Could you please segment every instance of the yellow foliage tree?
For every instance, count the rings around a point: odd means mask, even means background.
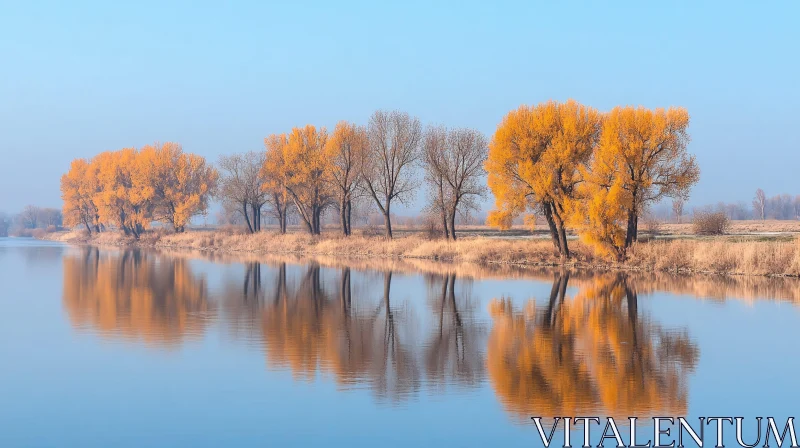
[[[321,230],[321,215],[325,207],[329,205],[332,197],[331,187],[331,163],[325,148],[328,137],[325,128],[318,129],[312,125],[308,125],[302,128],[294,128],[288,137],[284,150],[284,158],[286,165],[286,188],[301,218],[311,234],[319,235]]]
[[[692,186],[699,180],[699,169],[694,157],[687,152],[689,115],[685,108],[656,109],[652,110],[641,107],[617,107],[607,114],[603,124],[602,136],[589,170],[585,170],[586,183],[582,188],[585,199],[580,206],[581,212],[576,215],[577,224],[581,225],[583,238],[603,252],[613,254],[620,259],[624,258],[626,250],[637,238],[639,216],[644,213],[649,205],[667,197],[686,199]]]
[[[288,172],[285,155],[287,150],[288,140],[286,134],[274,134],[265,138],[264,142],[266,151],[266,155],[261,172],[261,176],[264,180],[262,190],[268,193],[275,217],[279,224],[279,230],[281,234],[285,234],[287,230],[287,217],[291,199],[287,187],[287,176]]]
[[[127,148],[119,151],[109,151],[99,154],[95,161],[98,165],[98,181],[99,189],[94,198],[102,221],[111,223],[122,229],[126,235],[131,235],[137,238],[149,226],[150,218],[149,202],[152,192],[141,181],[140,167],[136,165],[137,150],[133,148]]]
[[[331,177],[336,193],[339,210],[342,233],[346,236],[351,235],[351,225],[352,203],[356,190],[362,179],[362,166],[369,144],[365,128],[343,121],[337,124],[331,137],[328,141],[326,147],[327,157],[330,161]]]
[[[89,162],[79,158],[73,161],[68,172],[62,176],[61,185],[66,225],[84,224],[89,231],[99,231],[104,228],[103,223],[113,224],[125,233],[136,238],[155,220],[171,223],[176,231],[182,232],[191,217],[206,210],[211,196],[214,192],[218,177],[217,170],[207,164],[203,157],[183,152],[179,144],[168,143],[161,145],[146,146],[140,150],[132,148],[100,153]]]
[[[597,110],[570,100],[565,103],[551,101],[534,106],[523,106],[507,115],[499,126],[490,144],[486,165],[489,186],[495,197],[495,209],[490,212],[488,223],[499,228],[508,228],[515,217],[535,208],[546,217],[554,245],[563,257],[569,257],[566,229],[570,214],[575,207],[576,189],[582,180],[582,168],[589,162],[600,135],[602,116]]]
[[[71,163],[69,171],[62,176],[60,188],[62,193],[64,225],[69,226],[84,225],[89,233],[99,230],[97,219],[97,208],[94,203],[93,198],[96,191],[96,178],[93,167],[86,159],[75,159]]]
[[[203,213],[207,210],[209,199],[215,188],[218,177],[217,170],[207,164],[203,157],[193,154],[183,152],[181,145],[174,143],[146,146],[139,152],[136,172],[142,189],[148,189],[152,200],[153,218],[171,224],[177,232],[183,232],[186,225],[193,216]]]

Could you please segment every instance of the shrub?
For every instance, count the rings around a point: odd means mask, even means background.
[[[663,226],[662,222],[652,215],[647,214],[643,220],[643,225],[644,229],[649,235],[654,236],[659,234]]]
[[[695,214],[692,222],[695,234],[700,235],[721,235],[726,233],[730,224],[727,215],[721,212],[701,212]]]
[[[443,227],[437,222],[436,217],[430,215],[426,215],[423,222],[422,227],[423,236],[429,240],[445,238],[443,237],[445,236]]]

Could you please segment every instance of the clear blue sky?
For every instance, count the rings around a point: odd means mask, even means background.
[[[397,2],[392,6],[379,2],[226,2],[54,2],[0,0],[0,210],[15,212],[28,203],[60,207],[59,179],[73,157],[91,157],[100,151],[163,141],[180,141],[185,149],[215,160],[220,154],[261,148],[264,136],[307,123],[331,127],[340,119],[364,123],[376,108],[398,108],[420,117],[423,122],[477,128],[490,136],[503,115],[520,104],[572,98],[605,111],[618,104],[687,107],[692,117],[690,150],[698,157],[703,177],[693,193],[693,204],[751,199],[757,186],[774,193],[800,194],[797,172],[800,161],[800,25],[800,3],[796,2],[559,2]]]

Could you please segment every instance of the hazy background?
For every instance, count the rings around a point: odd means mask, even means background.
[[[216,161],[219,154],[262,149],[264,136],[308,123],[330,127],[342,118],[364,124],[376,108],[403,109],[427,123],[476,128],[490,136],[504,114],[520,105],[572,98],[605,111],[617,105],[685,106],[692,116],[690,152],[696,154],[703,174],[690,204],[750,200],[758,186],[770,193],[800,193],[796,172],[800,160],[799,105],[800,101],[800,2],[726,2],[695,4],[598,3],[465,2],[431,5],[427,2],[290,2],[268,5],[257,2],[113,2],[0,1],[0,210],[16,211],[29,203],[60,208],[59,178],[74,157],[90,157],[102,151],[166,141],[180,141],[185,149]]]

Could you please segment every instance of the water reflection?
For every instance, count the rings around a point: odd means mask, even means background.
[[[431,331],[431,335],[426,344],[425,365],[428,379],[442,386],[453,382],[463,385],[475,385],[482,380],[485,374],[483,349],[485,345],[483,325],[473,317],[478,300],[471,295],[468,280],[461,280],[461,291],[456,293],[457,276],[454,272],[446,275],[426,274],[429,294],[429,303],[435,316]]]
[[[205,275],[195,274],[188,259],[134,250],[116,252],[87,248],[64,256],[63,304],[74,326],[112,336],[171,346],[204,332],[216,321],[234,337],[234,344],[247,340],[263,352],[269,370],[289,370],[296,381],[308,382],[329,376],[343,389],[368,389],[378,400],[396,403],[410,400],[422,392],[440,394],[455,387],[460,390],[491,385],[498,400],[513,419],[526,422],[531,415],[607,415],[624,418],[630,415],[685,415],[688,404],[688,378],[699,360],[699,350],[685,329],[664,328],[639,307],[639,292],[662,286],[627,274],[579,275],[566,270],[551,272],[550,295],[543,300],[528,299],[524,304],[506,297],[483,301],[473,292],[473,280],[447,269],[414,277],[388,269],[352,269],[345,265],[324,268],[318,263],[292,264],[277,260],[266,263],[249,261],[238,270],[213,266],[222,275],[220,288],[208,288]],[[408,297],[413,280],[423,280],[424,297]]]
[[[161,344],[173,345],[189,337],[201,335],[205,329],[208,318],[215,313],[209,299],[205,280],[193,273],[187,260],[180,258],[159,257],[151,253],[135,250],[127,250],[119,252],[85,248],[77,252],[72,252],[64,257],[63,304],[73,324],[77,327],[96,331],[104,335]]]
[[[532,415],[552,416],[561,415],[607,415],[624,419],[628,416],[686,415],[688,396],[687,381],[699,358],[699,351],[686,332],[664,329],[639,312],[636,286],[625,274],[607,274],[585,282],[574,297],[565,296],[570,273],[558,272],[554,277],[552,290],[546,306],[538,306],[531,300],[521,309],[516,309],[509,300],[497,299],[490,304],[493,326],[488,345],[487,364],[490,379],[498,397],[508,412],[524,421]]]
[[[351,270],[347,268],[340,269],[333,287],[322,282],[320,265],[309,264],[297,282],[289,281],[285,264],[278,264],[271,282],[266,283],[271,290],[264,290],[259,267],[248,265],[243,298],[250,301],[250,295],[263,296],[258,312],[265,354],[270,369],[289,368],[297,379],[309,380],[315,378],[319,371],[332,375],[340,385],[347,387],[368,387],[380,397],[396,400],[406,397],[419,389],[421,377],[419,358],[416,352],[422,347],[414,340],[407,309],[399,309],[393,304],[391,289],[393,275],[391,271],[370,274],[383,285],[377,296],[362,296],[354,306],[353,302]]]

